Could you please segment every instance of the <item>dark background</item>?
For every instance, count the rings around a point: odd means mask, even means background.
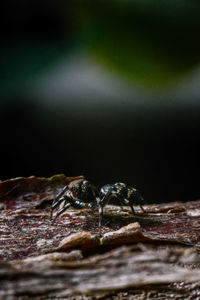
[[[199,40],[200,26],[200,7],[198,1],[193,1],[189,4],[184,1],[147,1],[123,2],[117,1],[20,1],[16,2],[8,1],[2,4],[1,16],[2,28],[0,88],[1,162],[0,180],[21,176],[50,176],[64,172],[67,176],[84,175],[98,186],[118,181],[122,181],[139,188],[147,202],[159,202],[196,200],[200,196],[199,181],[199,146],[200,122],[199,114],[200,44]]]

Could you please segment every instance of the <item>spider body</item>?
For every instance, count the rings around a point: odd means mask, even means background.
[[[99,197],[103,207],[109,202],[112,204],[117,205],[126,206],[130,206],[132,210],[133,210],[132,206],[136,204],[137,205],[145,204],[143,197],[140,194],[138,190],[134,188],[123,183],[116,183],[112,184],[108,184],[103,186],[100,190]]]
[[[103,207],[107,204],[109,203],[120,206],[130,206],[130,207],[132,211],[133,215],[135,215],[135,211],[134,210],[133,205],[138,204],[142,210],[143,212],[144,210],[141,204],[145,204],[145,202],[143,198],[140,194],[138,190],[132,187],[127,185],[124,183],[113,183],[115,184],[110,184],[104,185],[100,190],[99,197],[100,198],[96,200],[99,202],[99,227],[101,230],[101,226],[103,215]]]
[[[141,205],[145,203],[143,198],[138,191],[134,188],[123,183],[106,184],[102,187],[98,194],[96,187],[88,181],[84,179],[75,180],[66,185],[56,197],[53,202],[51,208],[51,216],[52,218],[53,211],[59,204],[63,203],[63,208],[58,211],[55,217],[56,218],[71,206],[78,209],[83,208],[88,208],[92,210],[97,207],[99,212],[99,233],[101,236],[101,227],[103,215],[103,208],[109,203],[119,206],[130,206],[130,207],[134,216],[136,214],[132,205],[140,205],[141,209],[144,211],[143,207]]]

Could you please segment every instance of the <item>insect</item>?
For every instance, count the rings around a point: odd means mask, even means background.
[[[143,212],[144,210],[142,206],[145,202],[143,198],[140,194],[138,190],[134,188],[123,183],[106,184],[101,188],[99,192],[95,186],[90,183],[90,181],[83,179],[78,179],[80,180],[75,180],[66,185],[56,197],[53,202],[51,208],[51,219],[53,216],[53,212],[56,207],[62,203],[63,203],[63,207],[56,213],[54,220],[71,206],[78,209],[84,208],[88,208],[92,210],[98,208],[99,216],[99,235],[101,235],[101,227],[103,215],[103,208],[109,203],[120,206],[130,206],[130,207],[134,216],[136,214],[132,205],[138,204]]]

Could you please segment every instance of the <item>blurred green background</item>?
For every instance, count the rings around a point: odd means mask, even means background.
[[[0,49],[1,57],[0,79],[1,165],[0,180],[18,176],[50,176],[57,173],[65,173],[70,176],[83,174],[98,186],[118,181],[122,181],[139,188],[147,202],[164,202],[176,200],[196,200],[200,195],[199,179],[200,89],[200,1],[172,1],[114,0],[28,1],[20,0],[16,2],[9,0],[3,2],[0,21],[3,32]]]

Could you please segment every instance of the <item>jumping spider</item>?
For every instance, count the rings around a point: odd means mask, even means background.
[[[84,179],[81,179],[72,181],[64,187],[54,200],[51,207],[51,217],[52,219],[54,209],[63,202],[63,207],[56,214],[54,219],[60,215],[71,206],[78,209],[83,208],[88,208],[92,210],[97,207],[99,212],[99,235],[101,235],[101,227],[103,215],[103,210],[104,206],[110,202],[115,205],[122,206],[130,206],[130,207],[134,216],[135,212],[133,206],[135,204],[139,204],[143,212],[144,210],[142,205],[145,204],[144,199],[136,189],[123,183],[117,183],[104,185],[100,190],[98,194],[96,187],[88,181]]]

